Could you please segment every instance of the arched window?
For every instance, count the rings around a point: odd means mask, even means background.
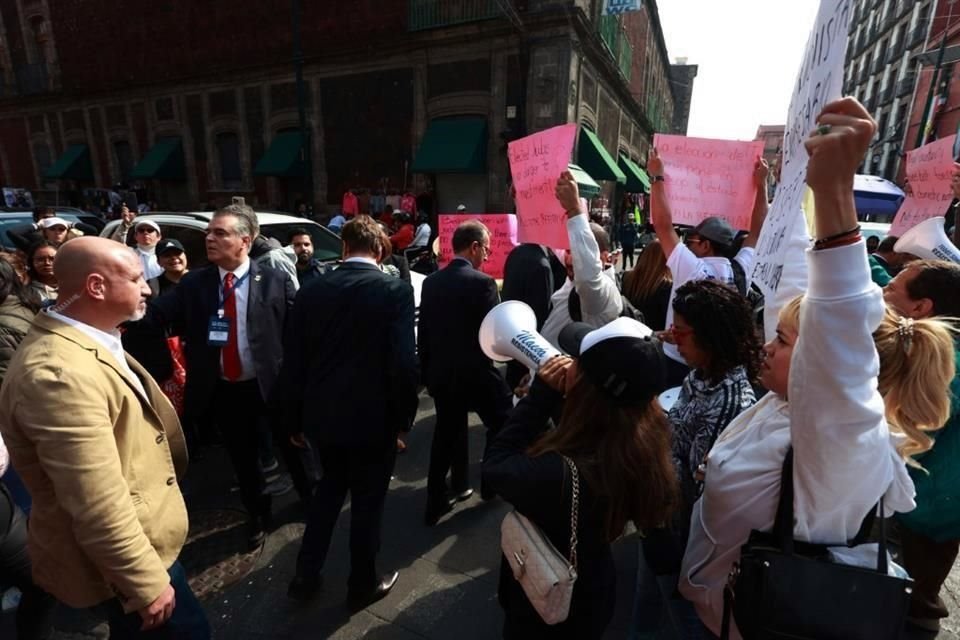
[[[242,188],[243,173],[241,163],[239,138],[236,133],[226,132],[217,135],[215,141],[219,161],[221,185],[224,190],[233,190]]]

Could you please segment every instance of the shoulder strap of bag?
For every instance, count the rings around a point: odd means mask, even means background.
[[[578,558],[577,554],[578,538],[579,500],[580,485],[579,478],[579,472],[574,462],[568,456],[562,456],[565,462],[571,471],[572,481],[571,516],[570,552],[569,563],[576,570],[578,567]]]
[[[791,446],[787,451],[784,461],[781,478],[781,488],[773,534],[779,542],[781,550],[787,554],[792,554],[794,549],[793,526],[794,489],[792,472],[793,464],[793,450]],[[880,533],[878,542],[879,546],[877,560],[877,572],[886,575],[888,571],[888,565],[886,531],[886,521],[883,515],[883,495],[876,506],[870,509],[863,520],[856,536],[846,544],[851,547],[864,543],[869,538],[879,508],[880,514]]]

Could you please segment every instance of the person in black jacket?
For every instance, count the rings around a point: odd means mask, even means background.
[[[283,418],[301,444],[306,437],[316,448],[323,470],[309,514],[297,562],[296,575],[288,588],[288,596],[305,601],[321,586],[321,573],[334,529],[348,491],[351,496],[350,554],[351,571],[348,583],[348,606],[356,611],[385,596],[398,580],[397,571],[381,576],[376,573],[375,560],[379,548],[383,507],[395,461],[397,436],[417,402],[417,367],[414,332],[414,299],[412,286],[380,270],[377,263],[382,247],[376,223],[369,216],[358,216],[343,226],[344,262],[337,268],[306,284],[297,295],[285,344],[281,378]]]
[[[427,277],[422,286],[418,334],[418,346],[424,381],[436,404],[436,420],[431,450],[427,490],[428,495],[425,519],[427,526],[434,526],[441,516],[450,511],[457,500],[466,500],[472,495],[468,475],[468,412],[475,411],[488,429],[488,441],[502,426],[512,406],[511,393],[502,375],[480,348],[478,337],[479,328],[486,314],[499,303],[495,280],[478,269],[490,253],[490,234],[486,227],[475,219],[459,224],[453,235],[452,244],[455,257],[445,268]],[[493,495],[481,485],[481,496],[488,500]],[[446,477],[450,471],[453,496],[450,497]]]
[[[206,249],[211,265],[190,271],[173,290],[151,302],[144,322],[161,334],[165,331],[184,339],[188,375],[185,390],[184,420],[199,425],[218,424],[238,479],[242,500],[251,517],[249,543],[253,548],[262,542],[271,522],[270,497],[263,494],[265,483],[259,464],[258,423],[267,417],[266,409],[275,389],[283,351],[282,338],[287,316],[295,297],[294,283],[286,274],[251,260],[249,251],[258,231],[257,218],[248,207],[230,204],[214,213],[207,230]],[[297,456],[283,437],[280,443],[298,491],[304,500],[310,496],[309,483]]]
[[[574,357],[556,356],[541,368],[527,395],[513,411],[505,427],[492,443],[483,461],[483,481],[541,529],[560,553],[570,557],[572,484],[563,456],[570,458],[580,473],[577,573],[568,616],[564,622],[548,627],[530,604],[509,563],[502,557],[498,599],[505,611],[504,638],[510,640],[527,638],[585,640],[601,638],[616,606],[615,571],[609,544],[621,535],[628,520],[642,528],[658,526],[668,519],[679,494],[670,454],[670,428],[656,395],[666,383],[666,367],[660,345],[647,326],[623,316],[596,330],[583,323],[574,323],[562,329],[559,339],[562,349]],[[548,419],[560,403],[565,403],[557,429],[548,430]]]

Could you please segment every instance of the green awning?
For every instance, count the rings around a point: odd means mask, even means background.
[[[487,138],[487,123],[485,118],[470,117],[436,119],[430,122],[419,146],[411,170],[415,173],[482,173],[486,172]]]
[[[186,179],[186,172],[182,146],[180,138],[166,138],[158,141],[144,156],[131,172],[130,177],[140,179],[152,179],[176,181],[182,181]]]
[[[568,169],[574,177],[577,184],[580,196],[588,199],[588,200],[600,193],[600,186],[581,168],[574,164],[569,164]]]
[[[649,192],[650,186],[649,178],[645,171],[626,156],[620,156],[618,164],[625,174],[627,178],[626,185],[626,190],[631,193],[636,193]]]
[[[592,131],[581,127],[580,132],[577,157],[578,163],[584,170],[596,180],[607,180],[622,183],[626,182],[626,176],[606,150],[597,136]]]
[[[91,158],[89,148],[86,144],[75,144],[69,146],[52,166],[44,174],[45,178],[64,179],[69,179],[88,182],[93,182],[94,178]]]
[[[253,174],[260,176],[293,177],[302,177],[304,173],[304,165],[302,153],[304,140],[300,132],[285,132],[277,134],[269,147],[253,169]]]

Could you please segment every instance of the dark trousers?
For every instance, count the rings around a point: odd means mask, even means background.
[[[52,630],[48,636],[49,640],[79,640],[83,639],[98,640],[121,640],[131,638],[141,638],[153,640],[208,640],[211,636],[210,626],[202,606],[190,588],[184,570],[178,561],[168,570],[175,593],[175,607],[171,617],[163,626],[148,632],[141,632],[142,619],[138,612],[125,614],[118,599],[112,599],[90,608],[76,609],[59,602],[54,606],[51,616]]]
[[[628,258],[629,260],[629,268],[632,268],[634,265],[635,248],[632,246],[622,245],[623,264],[623,268],[626,269],[628,268]]]
[[[252,518],[269,518],[269,498],[263,495],[265,483],[259,464],[259,423],[265,407],[257,381],[229,382],[220,380],[217,384],[212,406],[215,413],[212,417],[217,423],[226,449],[230,457],[239,485],[241,500]]]
[[[0,482],[0,586],[16,586],[22,594],[16,617],[17,637],[22,640],[29,640],[41,637],[42,625],[46,612],[53,603],[52,598],[33,584],[31,572],[31,563],[27,548],[27,517],[15,504],[10,494],[4,485]]]
[[[263,495],[265,481],[260,465],[265,431],[273,431],[288,472],[301,499],[308,501],[312,495],[314,482],[305,468],[304,455],[308,455],[292,445],[285,434],[281,434],[266,414],[265,405],[257,381],[229,382],[221,380],[216,386],[212,419],[217,423],[224,445],[227,450],[236,473],[244,506],[252,516],[269,518],[270,498]]]
[[[499,373],[496,378],[475,386],[463,385],[460,389],[438,390],[432,394],[435,402],[436,416],[428,476],[428,500],[439,502],[445,500],[448,489],[446,478],[449,471],[451,477],[451,488],[456,493],[465,491],[469,486],[468,415],[471,411],[477,413],[487,430],[487,443],[491,442],[502,427],[512,406],[511,398],[512,393]]]
[[[314,494],[297,562],[297,574],[308,578],[317,575],[323,568],[334,529],[348,492],[351,497],[350,547],[351,569],[348,585],[350,592],[362,593],[373,589],[379,580],[376,568],[376,556],[379,551],[383,509],[396,456],[395,442],[391,440],[386,448],[316,447],[322,468],[322,475]]]
[[[949,612],[939,594],[942,587],[952,568],[960,550],[960,540],[954,540],[939,542],[915,532],[902,525],[899,527],[901,542],[901,550],[904,567],[914,581],[910,607],[910,617],[926,619],[939,619],[948,617]]]

